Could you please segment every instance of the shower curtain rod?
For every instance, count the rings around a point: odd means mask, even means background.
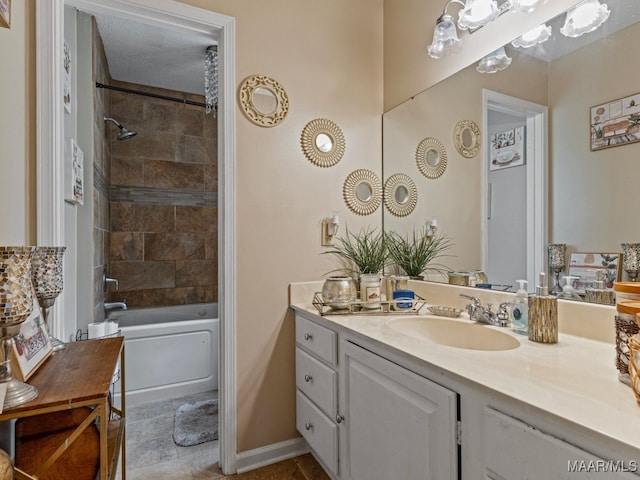
[[[96,88],[102,88],[124,92],[148,97],[171,101],[179,103],[197,106],[202,107],[206,107],[206,103],[202,102],[198,102],[190,100],[156,94],[120,87],[102,84],[96,81]],[[213,108],[217,108],[216,104]]]

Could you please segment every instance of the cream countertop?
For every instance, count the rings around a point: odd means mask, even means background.
[[[395,318],[407,318],[407,315],[328,315],[321,318],[311,303],[313,292],[318,291],[322,281],[290,285],[291,306],[296,310],[315,315],[327,322],[382,344],[462,378],[530,405],[636,448],[640,448],[640,429],[628,427],[640,420],[640,408],[630,387],[619,381],[615,364],[615,346],[613,342],[591,339],[560,331],[558,344],[549,345],[532,342],[525,336],[516,334],[505,328],[485,326],[506,332],[519,340],[520,345],[517,349],[502,351],[478,351],[449,347],[403,334],[389,327],[388,322]],[[576,302],[558,302],[575,304],[561,307],[566,318],[575,315],[574,308],[580,313],[589,306],[597,311],[588,320],[594,323],[609,323],[613,329],[615,308],[592,305],[583,305]],[[466,313],[455,321],[470,322]],[[449,303],[429,302],[429,304],[460,306]],[[576,328],[571,321],[564,318],[572,330]],[[422,291],[420,295],[428,299],[429,291]],[[599,330],[592,327],[588,333],[592,335]],[[426,283],[419,287],[429,290],[430,286]],[[460,287],[455,287],[456,294],[462,291]],[[563,317],[561,313],[558,322],[562,324]],[[481,289],[471,289],[477,293]]]

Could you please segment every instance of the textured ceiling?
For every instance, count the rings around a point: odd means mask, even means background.
[[[207,35],[199,33],[188,33],[149,25],[126,19],[113,17],[104,14],[92,13],[95,17],[99,32],[103,41],[111,76],[116,80],[204,95],[204,62],[206,47],[218,43]]]

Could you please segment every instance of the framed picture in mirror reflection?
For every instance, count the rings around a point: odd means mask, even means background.
[[[491,171],[516,166],[524,165],[525,161],[525,156],[524,141],[525,129],[522,125],[521,127],[513,128],[492,134],[490,138],[490,160],[489,167]]]

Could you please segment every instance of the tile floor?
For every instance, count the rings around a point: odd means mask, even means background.
[[[207,392],[171,400],[127,407],[127,439],[126,446],[127,480],[191,480],[210,479],[221,480],[225,479],[236,480],[329,480],[329,478],[310,454],[298,457],[242,474],[231,476],[224,476],[218,468],[219,452],[219,444],[218,440],[190,447],[179,447],[173,441],[173,424],[175,410],[184,403],[190,401],[197,401],[215,398],[218,392]]]

